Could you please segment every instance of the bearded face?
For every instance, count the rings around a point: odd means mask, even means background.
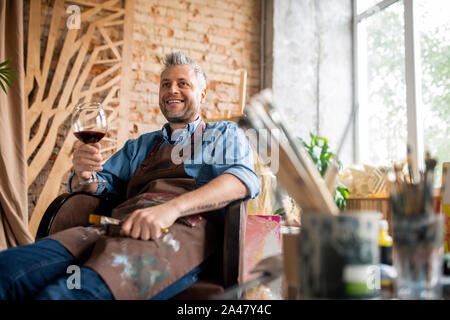
[[[198,117],[200,110],[200,105],[205,101],[206,93],[206,89],[201,89],[194,69],[188,65],[177,65],[166,68],[161,75],[159,98],[159,105],[162,112],[166,119],[172,124],[186,124],[193,121]]]

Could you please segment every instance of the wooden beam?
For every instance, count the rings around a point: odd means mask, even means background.
[[[239,105],[240,115],[243,115],[244,110],[246,102],[246,98],[247,78],[247,72],[246,70],[242,70],[241,72],[240,79],[239,98]]]
[[[71,157],[75,138],[71,131],[67,134],[47,176],[41,174],[43,168],[48,164],[53,152],[60,128],[70,116],[74,106],[83,98],[90,99],[94,96],[103,98],[104,107],[108,111],[110,130],[116,132],[118,109],[109,104],[121,104],[127,108],[127,103],[120,94],[120,102],[117,91],[123,90],[120,85],[124,71],[119,72],[121,67],[131,67],[132,26],[128,20],[128,29],[121,33],[125,39],[114,39],[110,37],[108,31],[105,27],[121,29],[125,28],[125,18],[134,14],[134,9],[128,9],[126,16],[124,8],[116,7],[122,1],[112,0],[100,3],[92,1],[77,1],[78,4],[88,6],[81,15],[82,22],[89,23],[86,33],[80,35],[80,30],[67,30],[62,47],[57,48],[61,31],[59,27],[65,18],[63,12],[65,6],[75,2],[60,0],[55,2],[49,35],[46,45],[44,61],[41,67],[39,53],[42,38],[40,24],[43,0],[32,0],[30,10],[30,18],[28,55],[26,81],[26,98],[32,92],[38,92],[27,111],[27,133],[40,116],[39,129],[27,143],[28,155],[35,154],[27,169],[28,185],[32,184],[38,176],[46,181],[33,211],[29,225],[30,233],[35,234],[46,208],[59,193],[62,181],[67,175],[72,165]],[[100,152],[107,153],[116,148],[117,140],[114,134]],[[117,59],[102,59],[98,54],[105,50],[112,50]],[[89,73],[95,65],[105,66],[105,71],[95,75]],[[102,44],[92,48],[93,39],[97,36],[96,30],[100,31]],[[129,44],[127,61],[122,60],[126,44]],[[51,81],[49,94],[44,98],[45,85]],[[55,57],[54,50],[60,49],[60,54]],[[107,15],[95,16],[105,10]],[[49,127],[49,121],[53,116],[53,121]],[[90,87],[86,87],[90,80]]]
[[[132,48],[133,40],[132,38],[133,30],[134,10],[135,0],[126,0],[125,9],[125,17],[124,34],[129,36],[124,36],[124,45],[122,55],[122,73],[120,95],[120,101],[118,113],[118,131],[117,135],[118,143],[118,148],[122,147],[128,138],[129,105],[132,79],[131,79],[132,67],[131,69],[132,55]]]

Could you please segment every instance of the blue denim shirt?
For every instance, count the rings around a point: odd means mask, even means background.
[[[260,193],[261,187],[260,179],[254,170],[253,154],[246,137],[242,130],[233,122],[225,121],[206,123],[206,128],[202,138],[201,149],[194,147],[193,156],[189,159],[184,159],[185,170],[188,175],[194,178],[196,183],[201,186],[224,173],[232,174],[242,181],[247,188],[249,194],[248,198],[254,198]],[[100,184],[95,194],[109,195],[119,199],[125,199],[128,182],[142,162],[157,143],[163,138],[161,148],[165,144],[177,144],[178,151],[185,147],[190,149],[191,141],[190,137],[201,122],[200,116],[196,121],[187,124],[183,130],[178,130],[169,138],[168,123],[160,130],[144,134],[136,139],[131,139],[103,165],[103,171],[96,173],[108,182],[104,184]],[[71,173],[68,183],[68,191],[71,192],[71,182],[74,172]]]

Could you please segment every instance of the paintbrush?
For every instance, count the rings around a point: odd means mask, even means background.
[[[409,178],[410,183],[414,183],[415,182],[413,173],[412,162],[412,151],[410,146],[408,143],[407,148],[407,163]]]
[[[431,158],[430,154],[431,153],[427,152],[425,158],[425,170],[423,184],[423,198],[421,208],[421,213],[429,214],[432,213],[432,202],[434,174],[434,170],[437,163],[436,159]]]
[[[105,216],[93,214],[90,214],[89,217],[89,223],[92,224],[106,224],[117,225],[121,225],[121,220]]]
[[[107,235],[113,237],[120,237],[124,236],[121,226],[123,223],[123,221],[118,219],[100,215],[90,214],[89,217],[89,224],[100,224],[105,226]],[[160,242],[166,243],[171,240],[163,238],[162,240],[158,239],[152,239],[158,248],[161,247]],[[168,235],[169,230],[168,228],[161,228],[161,232]]]
[[[395,183],[393,180],[393,186],[395,190],[395,198],[392,200],[395,200],[395,208],[396,208],[394,212],[401,215],[405,215],[406,207],[405,191],[406,187],[403,180],[403,175],[402,170],[403,164],[399,163],[395,163],[393,164],[395,175]]]
[[[391,168],[388,173],[389,191],[389,197],[393,212],[395,213],[399,213],[398,203],[399,199],[399,195],[397,191],[396,181],[396,177],[395,173],[394,173]]]
[[[117,219],[105,216],[93,214],[90,214],[89,219],[89,223],[92,224],[96,224],[115,225],[122,225],[122,220]],[[169,232],[168,228],[161,228],[161,232],[166,234]]]
[[[406,215],[409,216],[420,214],[421,200],[421,191],[422,185],[420,184],[406,184],[404,191],[406,196],[406,208],[405,206]]]

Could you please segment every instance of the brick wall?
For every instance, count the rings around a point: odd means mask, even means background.
[[[260,0],[135,0],[133,41],[132,88],[128,126],[130,139],[148,131],[160,129],[165,120],[160,112],[158,104],[159,75],[162,67],[160,62],[164,54],[180,48],[204,68],[208,81],[207,99],[202,111],[203,117],[211,119],[224,117],[227,113],[236,114],[238,110],[240,71],[243,67],[247,72],[247,97],[259,91],[260,63],[259,57],[260,49]],[[28,190],[28,208],[30,217],[46,181],[50,179],[49,174],[62,144],[70,129],[68,120],[58,131],[58,138],[53,153],[47,163]],[[41,25],[42,29],[41,48],[41,56],[45,51],[54,2],[50,0],[41,0]],[[51,79],[56,66],[61,44],[60,40],[55,50],[55,57],[49,70]],[[24,25],[28,25],[30,2],[39,0],[26,0],[24,4]],[[59,30],[61,40],[65,39],[66,21],[62,18]],[[66,192],[68,172],[60,186],[59,193]],[[102,2],[105,0],[89,0],[93,2]],[[102,71],[93,68],[92,73]],[[86,8],[80,5],[82,13]]]
[[[135,0],[133,44],[133,80],[130,109],[130,137],[136,136],[144,132],[160,129],[165,120],[159,110],[158,101],[159,75],[161,71],[161,60],[165,54],[178,49],[183,50],[203,68],[207,76],[208,84],[207,98],[202,110],[203,117],[211,119],[224,117],[227,113],[238,114],[240,70],[244,68],[247,72],[247,98],[259,91],[260,73],[260,0]]]

